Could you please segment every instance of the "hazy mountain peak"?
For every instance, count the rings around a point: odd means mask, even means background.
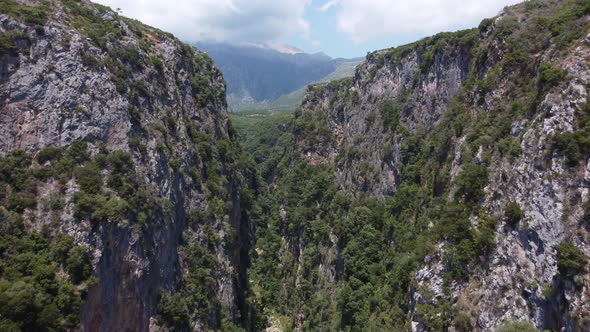
[[[304,51],[296,47],[289,45],[279,43],[275,42],[250,42],[248,43],[244,43],[244,45],[273,50],[284,54],[288,54],[292,55],[305,53]]]

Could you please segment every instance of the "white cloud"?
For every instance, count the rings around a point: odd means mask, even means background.
[[[123,15],[137,19],[145,23],[173,33],[178,37],[187,41],[194,41],[208,39],[223,41],[266,41],[279,40],[287,36],[295,34],[307,35],[309,31],[309,24],[304,17],[304,10],[311,0],[171,0],[167,1],[159,0],[140,0],[136,1],[122,0],[96,0],[114,9],[121,8]]]
[[[393,34],[397,35],[412,34],[431,34],[448,29],[466,26],[476,26],[482,18],[495,16],[504,6],[520,2],[523,0],[365,0],[361,1],[355,0],[341,0],[339,3],[340,7],[337,18],[338,29],[350,35],[354,41],[364,41],[373,37]]]
[[[332,7],[336,5],[341,1],[339,0],[329,0],[321,6],[317,8],[319,11],[324,12],[328,10]]]

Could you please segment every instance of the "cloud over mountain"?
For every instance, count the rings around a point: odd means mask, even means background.
[[[442,30],[475,25],[483,18],[493,16],[499,12],[505,5],[522,2],[518,0],[412,0],[340,0],[338,4],[337,24],[339,30],[348,34],[356,41],[363,41],[375,37],[391,34],[399,35],[410,34],[430,34]],[[333,1],[329,1],[330,6],[333,7]]]
[[[268,41],[277,40],[293,34],[308,34],[309,24],[304,17],[304,10],[309,1],[305,0],[178,0],[171,1],[151,0],[130,1],[124,0],[97,0],[103,4],[114,8],[121,8],[124,15],[132,17],[164,30],[172,32],[183,40],[192,41],[208,39],[227,41]]]

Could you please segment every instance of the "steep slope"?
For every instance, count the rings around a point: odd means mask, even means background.
[[[497,18],[484,20],[478,29],[439,34],[413,44],[369,54],[353,78],[310,87],[292,125],[294,140],[288,155],[278,166],[272,192],[266,200],[269,207],[267,227],[258,229],[252,288],[276,324],[299,330],[354,330],[493,331],[501,325],[521,320],[540,328],[571,331],[588,330],[590,306],[587,262],[590,251],[588,227],[588,134],[590,66],[590,4],[586,1],[531,1],[505,9]]]
[[[225,84],[221,74],[206,55],[180,42],[171,35],[120,16],[111,9],[85,1],[25,1],[1,0],[0,5],[0,179],[2,227],[5,231],[0,248],[2,259],[0,295],[3,327],[29,329],[77,327],[90,331],[144,331],[162,326],[179,330],[201,330],[249,324],[245,296],[247,289],[246,267],[250,228],[242,202],[244,173],[239,164],[239,149],[226,115]],[[30,256],[46,265],[14,265]],[[34,239],[21,242],[23,236]]]

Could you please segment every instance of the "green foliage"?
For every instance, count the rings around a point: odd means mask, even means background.
[[[515,227],[519,221],[520,222],[525,216],[525,215],[521,208],[519,204],[515,202],[510,202],[506,207],[505,211],[505,215],[506,221],[510,226]]]
[[[213,197],[209,203],[210,210],[213,215],[216,216],[223,216],[225,213],[225,204],[223,200],[222,200],[218,197]]]
[[[471,316],[466,313],[462,312],[460,312],[454,317],[453,322],[453,324],[457,331],[460,332],[469,332],[473,331],[473,326],[471,320],[472,320]]]
[[[69,158],[70,158],[75,162],[79,164],[86,162],[86,161],[90,160],[90,153],[87,149],[87,144],[84,142],[80,140],[75,140],[69,147],[67,153]]]
[[[427,37],[419,41],[387,50],[386,54],[371,54],[367,57],[371,61],[373,57],[377,57],[377,68],[381,67],[386,62],[396,63],[413,51],[417,51],[421,55],[420,68],[420,72],[423,74],[427,73],[433,63],[436,56],[445,55],[455,56],[454,52],[464,47],[469,48],[473,47],[476,42],[478,29],[468,29],[459,31],[453,33],[443,32],[430,37]]]
[[[197,243],[191,243],[184,246],[182,250],[183,264],[183,268],[185,272],[182,283],[179,290],[171,295],[163,294],[158,305],[158,319],[163,323],[171,327],[178,329],[186,328],[191,320],[195,318],[208,322],[214,330],[217,327],[215,317],[220,315],[221,306],[215,296],[216,281],[213,277],[213,269],[218,262],[208,249]],[[190,317],[192,312],[196,313],[196,317]]]
[[[176,127],[176,121],[174,117],[170,111],[167,111],[164,116],[162,120],[167,128],[172,131],[175,131]]]
[[[151,62],[154,66],[158,72],[162,73],[164,70],[164,66],[163,62],[160,57],[156,56],[152,56],[150,59]]]
[[[14,56],[18,56],[18,55],[21,50],[17,44],[21,41],[29,41],[29,37],[25,33],[19,32],[15,32],[9,31],[11,32],[5,32],[0,35],[0,57],[4,55]]]
[[[539,330],[535,328],[532,324],[528,322],[519,321],[517,322],[509,322],[503,323],[499,328],[498,326],[497,332],[539,332]]]
[[[103,6],[95,5],[91,7],[81,2],[74,0],[62,0],[62,2],[69,12],[73,26],[85,35],[97,46],[105,50],[108,42],[118,42],[123,35],[123,28],[114,20],[107,20],[101,16],[107,12],[116,17],[117,13]]]
[[[397,103],[389,101],[386,101],[380,108],[383,125],[384,130],[392,132],[396,132],[397,129],[400,124],[400,120],[401,106]]]
[[[128,143],[130,148],[140,152],[141,156],[146,156],[147,154],[147,146],[142,142],[141,138],[137,137],[129,137]]]
[[[195,93],[196,100],[199,105],[204,106],[213,99],[213,95],[210,86],[208,77],[204,73],[200,73],[191,79],[191,85],[194,95]]]
[[[171,158],[169,162],[170,167],[175,170],[179,170],[181,165],[181,160],[177,158]]]
[[[26,233],[19,215],[11,213],[0,207],[0,262],[0,315],[3,319],[0,326],[9,328],[9,330],[35,330],[42,331],[47,329],[60,330],[75,328],[78,324],[78,316],[82,303],[82,296],[88,286],[91,267],[87,248],[75,244],[71,237],[64,235],[54,237],[34,232]],[[58,274],[60,263],[65,267],[65,276]]]
[[[157,309],[158,313],[157,318],[160,324],[165,324],[177,330],[185,330],[189,328],[190,318],[185,299],[179,294],[175,294],[171,296],[165,293],[162,293]]]
[[[547,284],[546,283],[543,287],[542,292],[544,297],[546,301],[551,301],[555,298],[556,292],[556,291],[551,285]]]
[[[478,82],[478,88],[481,92],[481,93],[485,94],[491,91],[495,86],[500,77],[501,73],[501,68],[499,67],[495,67],[489,71],[486,75],[484,79]]]
[[[563,241],[556,246],[558,263],[558,268],[561,274],[566,278],[571,278],[584,271],[588,259],[586,255],[578,248],[572,243]]]
[[[457,194],[464,199],[465,203],[474,204],[480,201],[484,196],[483,188],[488,181],[488,176],[487,167],[481,164],[469,163],[464,166],[462,171],[456,179],[457,189]]]
[[[77,182],[80,186],[81,190],[87,193],[91,194],[95,194],[101,191],[102,183],[102,178],[100,169],[97,164],[93,163],[89,163],[84,166],[76,168],[74,172]]]
[[[486,32],[490,26],[494,23],[494,20],[490,18],[484,18],[480,23],[478,27],[478,30],[481,32]]]
[[[437,305],[425,304],[417,304],[416,308],[416,312],[424,323],[427,330],[432,331],[444,331],[448,329],[451,323],[451,304],[446,301]]]
[[[45,3],[32,6],[27,4],[19,3],[13,0],[0,0],[0,6],[2,9],[3,14],[11,16],[22,21],[28,25],[33,27],[38,32],[43,33],[43,27],[47,21],[49,13],[49,6]]]
[[[82,50],[80,50],[80,54],[82,62],[84,65],[92,69],[96,70],[100,69],[100,68],[102,64],[98,59],[91,54],[86,51]]]
[[[546,89],[550,88],[550,87],[554,86],[562,80],[565,75],[565,71],[556,67],[549,63],[544,63],[540,65],[539,74],[539,80],[541,85]]]
[[[301,138],[301,144],[305,147],[312,148],[322,144],[329,144],[334,142],[335,138],[333,133],[328,124],[328,115],[323,112],[304,112],[296,111],[294,114],[294,120],[292,126],[293,130],[293,134]]]
[[[566,161],[569,166],[574,166],[578,164],[580,160],[587,158],[590,154],[590,99],[577,110],[578,129],[573,132],[558,133],[553,136],[552,141],[552,149],[557,150],[566,157]]]
[[[37,153],[36,158],[39,164],[45,164],[46,162],[60,159],[63,155],[65,150],[59,147],[51,146],[49,146],[42,149]]]
[[[269,179],[273,174],[276,167],[285,153],[286,149],[290,146],[292,138],[288,131],[290,127],[292,119],[292,114],[288,113],[268,114],[261,114],[257,116],[252,116],[240,113],[232,113],[230,116],[232,122],[236,129],[241,146],[245,155],[249,155],[258,166],[258,170],[263,179]]]

